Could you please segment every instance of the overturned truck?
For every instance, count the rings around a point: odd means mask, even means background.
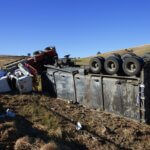
[[[69,55],[62,59],[59,59],[55,48],[48,47],[43,51],[39,51],[35,52],[33,56],[8,64],[2,67],[13,75],[15,70],[18,68],[20,63],[28,70],[33,77],[34,80],[38,75],[42,75],[43,87],[43,92],[46,91],[52,96],[69,101],[83,105],[90,108],[109,112],[126,117],[137,120],[141,122],[150,123],[150,93],[149,95],[150,87],[150,53],[150,49],[146,48],[145,50],[141,49],[125,50],[119,51],[98,55],[95,57],[82,58],[82,59],[69,58]],[[5,81],[7,81],[7,76]]]
[[[113,56],[109,56],[103,60],[105,64],[111,61],[110,69],[115,70],[116,65],[115,60],[120,61],[120,65],[124,66],[128,72],[114,72],[116,73],[108,72],[100,72],[100,70],[97,72],[93,72],[93,68],[89,65],[82,67],[74,67],[70,66],[56,67],[49,65],[45,66],[47,67],[46,75],[45,73],[46,79],[45,86],[51,96],[55,96],[60,99],[62,99],[83,105],[87,107],[100,110],[109,112],[129,118],[137,120],[141,122],[149,123],[150,121],[150,62],[150,58],[148,53],[143,55],[142,57],[137,55],[133,53],[127,53],[121,56],[113,54]],[[92,64],[91,62],[97,63],[97,60],[102,60],[101,58],[95,57],[90,59],[89,63]],[[99,62],[95,65],[95,69],[102,65],[102,62],[99,66]],[[81,65],[82,60],[75,60],[75,63],[80,62]],[[87,66],[89,66],[89,71],[87,71]]]
[[[71,68],[57,69],[47,65],[47,70],[46,75],[47,79],[46,83],[51,96],[57,96],[57,98],[66,100],[83,105],[90,108],[97,109],[113,113],[120,115],[143,122],[149,123],[150,121],[150,79],[150,64],[146,64],[143,68],[139,77],[134,76],[130,77],[122,76],[115,76],[96,74],[92,74],[84,75],[80,69]]]

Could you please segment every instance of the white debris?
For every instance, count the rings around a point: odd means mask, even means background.
[[[29,71],[23,64],[19,63],[18,66],[18,67],[22,73],[26,76],[32,76]]]
[[[20,93],[27,93],[32,91],[32,78],[29,76],[21,76],[23,77],[16,78],[16,86]]]
[[[82,126],[80,122],[77,122],[76,129],[77,131],[78,129],[78,131],[82,129]]]
[[[140,84],[141,89],[142,88],[145,88],[145,85],[144,84]]]
[[[14,74],[17,78],[23,76],[22,72],[18,69],[16,70],[15,70]]]

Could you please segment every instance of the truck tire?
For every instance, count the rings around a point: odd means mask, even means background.
[[[90,69],[91,72],[97,74],[98,74],[102,71],[103,65],[103,61],[105,60],[101,57],[93,57],[95,58],[91,58],[89,65]]]
[[[142,56],[143,61],[148,62],[146,61],[150,61],[150,53],[145,53],[143,57]]]
[[[118,73],[119,69],[120,71],[121,63],[121,59],[119,57],[113,56],[111,56],[107,58],[106,59],[104,63],[104,67],[106,72],[111,75]]]
[[[137,55],[133,53],[128,53],[123,55],[122,54],[121,58],[123,61],[127,58],[132,57]]]
[[[120,54],[116,53],[113,53],[112,56],[118,57],[120,60],[121,58]]]
[[[140,60],[136,57],[129,57],[125,59],[122,66],[123,70],[126,75],[131,76],[138,75],[140,73],[142,66],[142,64]]]

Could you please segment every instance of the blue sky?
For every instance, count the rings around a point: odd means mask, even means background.
[[[104,52],[113,50],[115,49],[131,47],[150,43],[150,0],[0,0],[0,54],[26,55],[27,53],[31,53],[35,50],[41,50],[50,45],[55,45],[57,49],[60,58],[66,54],[70,54],[74,57],[83,57],[91,55],[95,55],[99,51]]]

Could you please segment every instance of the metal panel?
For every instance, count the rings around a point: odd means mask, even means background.
[[[55,83],[54,78],[54,73],[57,71],[50,69],[48,69],[47,72],[47,76],[50,81],[54,84]]]
[[[77,98],[77,102],[84,105],[89,107],[92,108],[103,109],[103,99],[102,99],[101,78],[99,77],[84,76],[80,75],[76,75],[75,78],[76,92]]]
[[[89,77],[89,80],[87,81],[86,90],[85,94],[86,94],[84,98],[84,104],[89,107],[92,108],[101,109],[102,111],[103,107],[103,102],[102,95],[101,91],[102,93],[101,78],[99,77]]]
[[[139,107],[140,107],[137,103],[137,101],[139,93],[139,85],[138,81],[123,79],[104,78],[103,81],[104,99],[104,106],[106,111],[111,112],[118,114],[120,114],[124,116],[138,120],[140,120],[140,114]]]
[[[85,104],[83,102],[85,98],[85,97],[86,93],[85,95],[86,89],[86,84],[88,80],[86,77],[86,76],[79,75],[75,75],[75,80],[76,94],[77,102],[81,104]]]
[[[140,91],[141,89],[140,93],[141,91],[140,97],[141,95],[141,108],[142,120],[143,118],[142,122],[144,119],[146,123],[150,124],[150,63],[146,64],[142,72],[141,79],[142,83],[141,81]]]
[[[57,93],[55,79],[55,74],[57,71],[56,70],[48,69],[46,73],[46,75],[43,87],[44,88],[46,92],[48,92],[50,96],[55,97],[57,97]]]
[[[54,76],[55,76],[55,80],[57,92],[57,97],[61,99],[69,100],[73,100],[71,101],[76,102],[75,96],[74,83],[73,75],[71,73],[59,72],[61,71],[57,72],[56,72]]]
[[[98,108],[102,110],[103,110],[103,99],[102,95],[103,96],[102,92],[102,88],[101,77],[92,77],[90,81],[90,86],[88,94],[89,95],[87,99],[89,99],[89,101],[88,105],[93,108]]]
[[[69,100],[72,100],[73,102],[77,102],[90,108],[95,108],[109,112],[112,112],[116,114],[125,116],[133,119],[140,120],[142,116],[146,114],[141,114],[142,108],[144,113],[144,111],[143,107],[146,108],[143,106],[141,109],[141,97],[140,95],[141,91],[139,86],[142,79],[140,79],[136,77],[129,78],[129,77],[110,76],[86,75],[77,74],[75,75],[74,76],[72,72],[63,71],[63,70],[48,69],[47,74],[48,78],[51,83],[57,94],[57,98]],[[147,95],[149,95],[147,89]],[[147,111],[147,117],[149,111]]]

